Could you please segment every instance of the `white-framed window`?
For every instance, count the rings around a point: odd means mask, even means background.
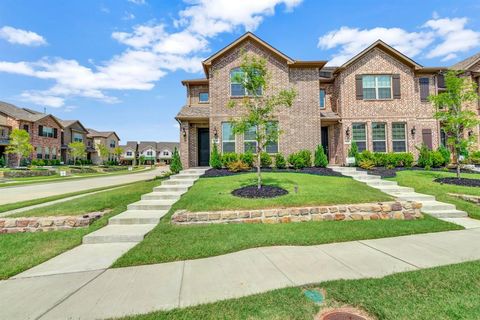
[[[267,142],[265,149],[267,153],[278,153],[279,148],[278,147],[278,122],[276,121],[272,121],[267,123],[266,130],[267,135],[268,135],[272,132],[276,131],[277,132],[275,141],[273,141]]]
[[[199,102],[202,103],[208,103],[209,101],[209,93],[207,92],[200,92],[199,95]]]
[[[41,132],[40,131],[40,136],[47,137],[49,137],[53,138],[54,136],[54,129],[50,127],[43,126]]]
[[[376,152],[386,152],[386,124],[384,123],[374,123],[376,122],[372,123],[372,135],[373,151]]]
[[[235,135],[233,132],[232,124],[228,122],[223,122],[222,125],[222,151],[223,153],[230,152],[235,152]]]
[[[406,152],[407,148],[406,147],[406,124],[404,123],[392,123],[392,140],[393,152]]]
[[[149,152],[148,150],[146,154],[148,155],[146,156],[152,156],[153,155],[153,151],[149,150]]]
[[[57,159],[57,151],[56,147],[52,147],[51,152],[51,157],[53,160]]]
[[[320,89],[319,95],[320,97],[320,109],[325,109],[326,105],[326,90],[324,89]]]
[[[250,127],[244,134],[244,152],[249,152],[256,153],[257,151],[256,130],[256,127]]]
[[[352,140],[356,143],[358,147],[358,151],[361,152],[367,149],[367,143],[366,124],[364,123],[353,123],[352,126]]]
[[[230,75],[230,84],[231,96],[234,97],[241,97],[249,95],[254,95],[250,93],[249,93],[242,83],[241,82],[240,83],[238,78],[242,78],[243,76],[243,71],[239,68],[235,68],[231,70]],[[257,96],[261,96],[263,92],[262,87],[258,87],[257,90],[256,94]]]
[[[111,147],[109,148],[115,148],[116,144],[115,140],[110,140],[109,146]]]
[[[133,155],[132,151],[127,151],[126,154],[126,156],[131,157]]]
[[[83,142],[83,135],[79,133],[74,132],[73,135],[73,141],[76,142]]]
[[[163,152],[163,156],[170,156],[170,152],[166,150],[164,151]]]
[[[363,95],[363,100],[373,100],[392,99],[392,75],[362,75]]]
[[[42,159],[43,157],[42,147],[41,146],[37,146],[36,151],[36,158],[38,159]]]
[[[50,159],[50,152],[49,147],[44,147],[44,159]]]

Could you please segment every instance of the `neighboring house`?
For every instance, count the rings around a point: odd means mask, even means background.
[[[139,159],[143,159],[144,160],[144,164],[148,164],[151,165],[156,163],[156,157],[157,151],[156,147],[157,143],[156,142],[148,141],[140,141],[138,145],[138,155]]]
[[[331,164],[344,164],[352,141],[355,140],[360,150],[370,150],[374,152],[411,152],[417,156],[418,152],[415,147],[424,143],[434,149],[439,146],[441,133],[439,122],[433,117],[435,108],[428,100],[428,96],[442,90],[444,86],[443,73],[449,68],[443,67],[424,67],[382,41],[378,40],[339,67],[325,67],[326,61],[304,61],[294,60],[251,33],[246,34],[202,62],[206,78],[181,81],[187,90],[187,101],[175,118],[180,122],[180,150],[183,167],[208,166],[212,143],[217,143],[220,151],[241,153],[255,146],[254,131],[241,135],[234,135],[229,121],[245,111],[240,107],[228,108],[229,101],[241,99],[246,93],[242,85],[231,80],[234,73],[241,72],[242,52],[265,59],[271,83],[263,95],[273,94],[282,89],[294,88],[298,94],[291,108],[280,108],[273,117],[281,133],[278,142],[267,145],[267,151],[271,154],[278,152],[288,155],[302,149],[314,150],[318,144],[323,146]]]
[[[94,149],[89,156],[92,163],[97,164],[101,164],[103,161],[100,156],[98,149],[99,144],[105,145],[108,149],[109,148],[111,152],[107,160],[114,160],[115,158],[113,153],[113,149],[119,145],[120,138],[118,136],[114,131],[103,132],[88,128],[87,141],[87,148],[90,147]]]
[[[120,161],[125,164],[133,165],[136,161],[137,157],[137,151],[138,145],[136,141],[127,141],[126,145],[123,145],[119,146],[123,149],[123,152],[120,158]]]
[[[9,143],[9,135],[13,129],[23,129],[30,133],[30,142],[34,148],[34,151],[30,157],[32,159],[55,160],[60,159],[61,141],[61,133],[63,126],[53,115],[41,113],[27,108],[21,108],[5,102],[0,102],[0,156],[4,156],[5,148]],[[13,155],[9,157],[10,163],[16,163]]]
[[[88,132],[81,122],[77,120],[62,120],[57,118],[60,123],[62,124],[63,128],[61,135],[61,161],[67,164],[73,160],[70,155],[68,145],[73,142],[83,142],[87,150],[87,136]],[[88,159],[88,151],[86,156]]]
[[[157,163],[164,164],[170,164],[173,154],[175,148],[179,149],[179,143],[175,142],[157,142],[156,146],[157,154]]]

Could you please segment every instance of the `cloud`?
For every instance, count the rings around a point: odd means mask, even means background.
[[[88,67],[81,65],[78,61],[59,58],[46,58],[33,62],[22,61],[18,62],[0,61],[0,71],[54,81],[54,85],[46,90],[38,91],[32,90],[22,93],[22,98],[36,104],[60,107],[66,104],[70,97],[83,97],[95,99],[114,104],[120,100],[112,95],[112,91],[125,90],[151,90],[158,80],[170,72],[181,70],[193,73],[202,72],[201,60],[204,60],[204,54],[209,51],[209,42],[220,33],[233,31],[239,28],[254,30],[266,16],[273,15],[277,6],[282,5],[288,12],[299,4],[302,0],[284,0],[244,1],[240,4],[228,0],[194,1],[188,0],[186,8],[178,13],[178,17],[172,25],[151,22],[136,25],[129,31],[118,31],[111,34],[113,39],[126,46],[126,50],[99,64],[90,59]],[[143,4],[136,0],[135,4]],[[213,27],[207,31],[208,25]]]
[[[135,19],[135,15],[133,13],[129,12],[125,12],[124,17],[123,15],[122,20],[131,20]]]
[[[388,28],[378,27],[370,29],[361,29],[344,26],[339,29],[331,31],[319,38],[318,47],[322,49],[330,49],[339,48],[328,64],[331,65],[340,65],[367,47],[375,41],[381,39],[401,52],[410,57],[415,57],[421,54],[425,54],[427,58],[435,58],[440,57],[443,62],[457,57],[456,53],[470,50],[480,44],[480,32],[476,32],[470,29],[464,29],[468,21],[466,18],[441,18],[434,12],[432,19],[423,24],[420,30],[411,32],[400,28]]]
[[[146,1],[144,0],[128,0],[128,2],[138,5],[145,5],[146,3]]]
[[[0,29],[0,38],[1,38],[13,44],[18,44],[30,46],[38,46],[47,44],[46,40],[40,35],[34,32],[15,28],[10,26],[5,26]]]

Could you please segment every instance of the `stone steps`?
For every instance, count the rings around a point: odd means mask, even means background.
[[[124,212],[113,217],[109,219],[109,224],[118,224],[122,225],[137,224],[157,224],[160,220],[169,210],[128,210]]]
[[[144,200],[164,200],[171,199],[178,200],[184,192],[170,192],[166,191],[164,192],[154,192],[142,195],[141,199]]]
[[[195,181],[196,180],[186,179],[181,179],[177,180],[173,179],[170,179],[163,182],[162,185],[169,186],[183,186],[188,187],[192,186]]]
[[[156,226],[156,224],[136,224],[132,225],[108,225],[105,227],[87,235],[83,239],[83,243],[87,244],[106,243],[133,242],[139,242],[143,240],[144,236]]]
[[[426,213],[437,218],[462,218],[469,217],[467,213],[463,211],[455,209],[439,210],[423,210],[422,208],[422,212]]]
[[[154,188],[153,191],[156,192],[180,192],[184,193],[189,190],[189,186],[175,185],[165,185],[161,184],[163,185]]]
[[[389,193],[392,195],[401,200],[412,201],[418,201],[416,202],[425,201],[435,201],[435,197],[430,195],[426,195],[414,192],[404,193],[406,192],[398,192],[396,193]]]
[[[141,200],[137,202],[128,205],[127,208],[129,210],[169,210],[170,208],[176,201],[175,199],[170,199],[166,200]]]

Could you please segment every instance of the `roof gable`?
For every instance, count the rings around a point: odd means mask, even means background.
[[[456,70],[467,70],[472,67],[477,63],[480,62],[480,52],[463,60],[451,66],[451,69]]]

